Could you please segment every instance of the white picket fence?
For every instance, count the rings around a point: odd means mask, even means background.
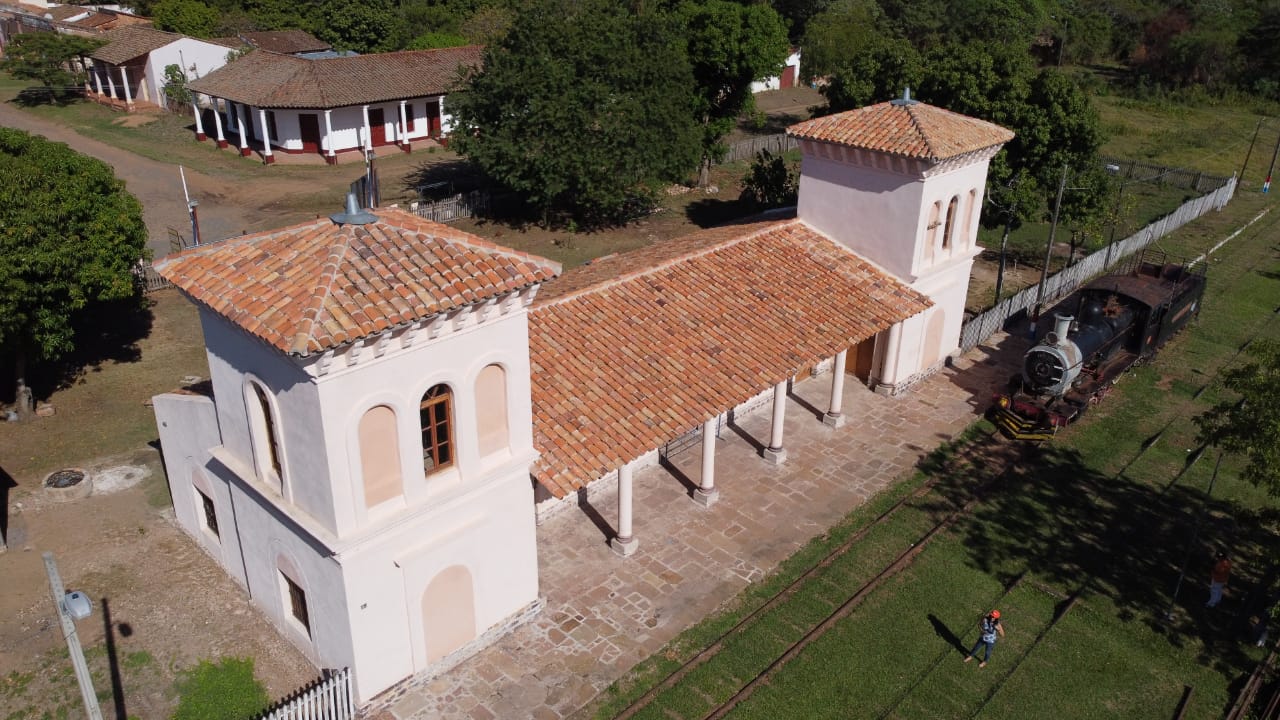
[[[1106,249],[1095,252],[1046,280],[1042,299],[1039,290],[1039,284],[1028,287],[965,323],[961,330],[960,347],[963,352],[971,349],[1002,328],[1009,318],[1032,307],[1039,300],[1047,304],[1067,295],[1093,278],[1106,272],[1122,260],[1145,248],[1153,242],[1212,210],[1221,210],[1234,195],[1238,180],[1233,176],[1217,190],[1186,202],[1173,212],[1148,225],[1132,235]]]
[[[300,689],[277,703],[269,710],[260,716],[259,720],[353,720],[356,716],[356,708],[352,689],[350,668],[343,668]]]

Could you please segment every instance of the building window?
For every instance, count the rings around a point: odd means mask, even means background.
[[[307,608],[305,591],[287,575],[280,573],[286,588],[289,601],[291,615],[305,630],[309,637],[310,633],[309,614]]]
[[[358,431],[364,494],[366,508],[370,508],[402,495],[401,461],[397,433],[397,418],[394,410],[386,405],[378,405],[366,411],[359,422]]]
[[[279,478],[283,476],[274,418],[265,391],[256,383],[252,383],[255,397],[258,402],[262,420],[262,433],[265,437],[261,438],[266,447],[270,468]]]
[[[478,448],[480,456],[486,456],[507,448],[509,443],[507,411],[506,372],[500,365],[492,364],[481,370],[476,381],[476,404],[477,414]]]
[[[202,491],[197,489],[196,491],[200,499],[203,511],[204,526],[216,537],[220,537],[219,529],[215,505],[212,499]]]
[[[451,392],[447,385],[441,384],[429,389],[424,395],[420,404],[420,419],[424,465],[427,475],[452,465],[454,460],[454,451],[452,433],[452,407]]]
[[[952,236],[955,226],[955,220],[958,204],[958,196],[951,199],[948,205],[942,240],[942,248],[947,249],[951,247],[952,240]]]
[[[964,229],[966,239],[973,237],[974,230],[973,221],[977,206],[976,201],[976,189],[970,189],[966,210]]]

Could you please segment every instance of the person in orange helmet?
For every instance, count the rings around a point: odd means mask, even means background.
[[[990,659],[992,649],[995,645],[998,638],[1003,638],[1005,634],[1000,620],[1001,616],[999,611],[993,609],[980,620],[980,636],[969,654],[965,657],[964,662],[969,662],[976,657],[979,649],[985,648],[985,654],[979,664],[980,668],[984,667]]]

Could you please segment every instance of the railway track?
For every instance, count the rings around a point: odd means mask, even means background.
[[[851,615],[876,588],[912,565],[933,542],[971,514],[974,507],[1004,481],[1009,465],[1017,459],[1017,453],[997,453],[996,446],[1005,445],[996,432],[990,432],[964,445],[953,462],[959,465],[970,464],[981,456],[985,461],[984,480],[960,491],[968,499],[955,506],[821,620],[784,648],[767,666],[745,682],[723,702],[701,715],[704,720],[715,720],[725,717],[814,642]],[[905,509],[939,490],[940,474],[922,484],[859,529],[795,579],[682,664],[615,716],[616,720],[628,720],[654,703],[662,694],[672,689],[693,671],[717,657],[729,643],[849,553],[875,529],[886,524]],[[989,690],[971,716],[978,717],[1019,668],[1087,592],[1094,578],[1086,576],[1011,666]],[[1257,324],[1238,350],[1215,368],[1192,398],[1199,398],[1280,313],[1280,307]],[[940,652],[909,687],[897,696],[877,717],[890,717],[924,680],[954,651],[950,647]],[[1157,433],[1145,441],[1114,477],[1119,480],[1181,417],[1175,414]],[[1280,215],[1253,229],[1247,240],[1280,225]],[[992,606],[1001,602],[1022,583],[1021,575],[993,600]],[[1244,269],[1249,272],[1275,257],[1263,252]],[[1172,487],[1196,463],[1202,448],[1166,487]],[[1214,297],[1225,296],[1228,284],[1209,285]],[[1186,697],[1179,708],[1185,711]]]

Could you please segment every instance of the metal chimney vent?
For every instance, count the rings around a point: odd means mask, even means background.
[[[346,196],[346,206],[344,212],[330,215],[331,220],[336,224],[341,225],[349,224],[356,225],[364,225],[372,223],[378,220],[377,216],[365,210],[359,208],[357,202],[355,193],[348,193]]]
[[[919,102],[911,98],[909,86],[904,88],[903,96],[900,98],[892,100],[890,104],[902,106],[917,104]]]

